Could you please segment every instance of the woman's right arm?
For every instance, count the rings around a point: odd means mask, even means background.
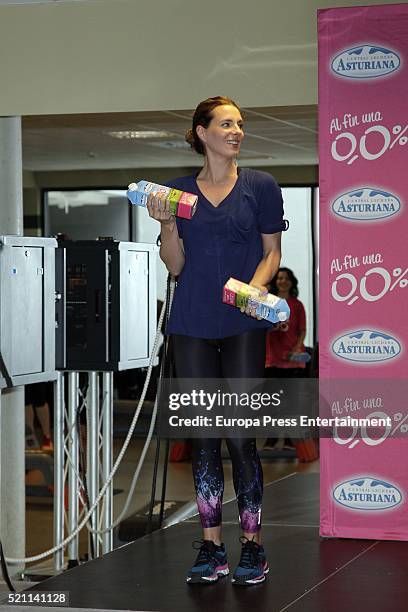
[[[174,276],[178,276],[181,272],[184,266],[185,259],[182,241],[179,237],[175,219],[173,224],[169,224],[161,222],[161,236],[160,257],[165,264],[169,272]]]
[[[160,252],[160,257],[165,264],[170,274],[177,277],[183,269],[185,260],[183,245],[182,241],[179,237],[175,218],[170,212],[169,201],[154,196],[150,193],[147,203],[147,208],[150,216],[160,222],[161,228],[160,237],[161,241]]]

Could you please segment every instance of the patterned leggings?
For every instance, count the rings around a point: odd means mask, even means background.
[[[265,354],[265,330],[261,329],[234,336],[215,340],[201,339],[180,335],[173,335],[172,339],[176,370],[178,378],[262,378],[264,374]],[[261,528],[261,507],[263,491],[263,474],[255,440],[246,438],[234,439],[228,438],[226,442],[232,463],[234,488],[237,498],[241,527],[244,532],[255,533]],[[224,486],[224,478],[221,454],[221,439],[205,439],[197,438],[192,440],[193,455],[192,460],[192,467],[198,507],[203,528],[220,526],[222,518],[222,501]]]

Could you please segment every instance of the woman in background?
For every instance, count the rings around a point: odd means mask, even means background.
[[[290,308],[290,319],[286,322],[280,324],[268,331],[266,342],[266,377],[301,377],[306,364],[300,358],[305,352],[304,340],[306,335],[306,318],[304,306],[298,298],[298,281],[291,269],[282,266],[270,283],[270,292],[286,300]]]
[[[299,378],[303,376],[306,363],[302,358],[306,358],[304,342],[306,331],[306,318],[304,306],[298,298],[298,281],[292,270],[286,267],[280,267],[277,273],[269,285],[269,292],[286,300],[290,308],[290,317],[287,322],[279,323],[266,334],[266,349],[265,378]],[[267,438],[263,449],[273,449],[281,447],[292,448],[291,440],[283,439]]]

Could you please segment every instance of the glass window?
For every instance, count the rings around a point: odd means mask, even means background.
[[[305,307],[307,332],[305,342],[305,346],[313,346],[314,308],[314,282],[312,228],[312,189],[308,187],[289,187],[282,189],[284,204],[285,217],[289,222],[289,230],[282,233],[282,255],[281,266],[291,268],[298,280],[299,298]]]
[[[75,240],[93,240],[101,236],[110,236],[117,240],[129,241],[131,233],[128,201],[124,190],[89,190],[73,191],[69,190],[45,191],[45,235],[65,234],[69,238]]]

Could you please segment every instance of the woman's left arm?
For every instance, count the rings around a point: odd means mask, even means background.
[[[277,272],[280,264],[281,256],[281,231],[273,234],[261,234],[263,247],[263,256],[259,263],[249,284],[258,288],[263,291],[267,291],[267,286]]]
[[[301,331],[298,336],[296,343],[288,353],[287,357],[290,358],[290,356],[300,351],[300,350],[303,345],[306,335],[306,331]]]
[[[292,318],[293,319],[292,323],[297,333],[297,338],[296,342],[287,355],[289,359],[291,355],[300,351],[305,339],[306,335],[306,315],[304,307],[302,303],[298,300],[295,301],[296,307],[294,310]]]

